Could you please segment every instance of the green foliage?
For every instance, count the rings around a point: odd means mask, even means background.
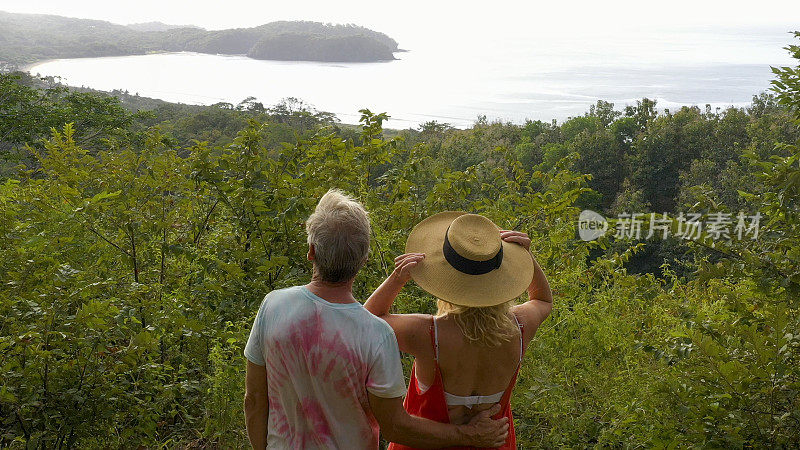
[[[108,96],[99,96],[87,93],[71,91],[60,85],[49,86],[45,89],[38,89],[27,84],[34,82],[33,78],[16,72],[15,74],[0,74],[0,178],[7,176],[9,168],[18,163],[32,164],[29,153],[22,148],[26,145],[31,145],[41,149],[41,139],[50,136],[52,128],[60,128],[67,123],[73,123],[78,131],[72,136],[82,147],[92,151],[99,148],[115,148],[130,143],[134,121],[145,116],[141,114],[132,114],[122,107],[118,99]]]
[[[795,119],[800,121],[800,106],[797,100],[800,96],[800,72],[797,67],[784,66],[777,68],[773,67],[771,71],[776,75],[776,79],[772,82],[774,90],[777,92],[779,103],[790,108],[794,114]],[[785,47],[792,55],[795,59],[800,60],[800,45],[794,44]],[[794,36],[800,40],[800,31],[795,31]]]

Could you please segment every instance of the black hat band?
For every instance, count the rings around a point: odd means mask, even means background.
[[[483,261],[479,261],[466,258],[457,253],[450,243],[447,234],[449,231],[449,226],[445,234],[443,249],[443,253],[446,260],[452,267],[461,272],[470,275],[480,275],[488,273],[500,267],[503,259],[503,249],[502,242],[498,252],[493,258]]]

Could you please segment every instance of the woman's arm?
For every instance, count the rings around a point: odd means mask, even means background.
[[[423,352],[430,352],[430,341],[427,331],[431,319],[429,315],[421,314],[391,314],[390,310],[393,302],[406,283],[411,279],[410,270],[425,258],[423,253],[409,253],[395,257],[395,268],[392,273],[365,302],[364,307],[373,314],[386,321],[393,329],[397,338],[399,349],[403,352],[418,356]]]
[[[551,289],[544,273],[536,259],[532,257],[534,265],[534,274],[531,283],[528,288],[529,300],[523,304],[514,306],[511,310],[523,324],[524,328],[524,334],[523,338],[526,343],[532,339],[536,331],[541,324],[549,315],[552,309],[553,298]],[[529,251],[531,241],[527,234],[517,231],[501,230],[501,238],[508,242],[513,242],[521,245]]]
[[[365,308],[376,316],[381,317],[388,315],[393,302],[406,283],[411,279],[410,270],[425,258],[423,253],[408,253],[398,256],[395,260],[395,269],[390,275],[373,293],[364,304]]]

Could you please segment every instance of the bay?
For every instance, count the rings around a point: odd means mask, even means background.
[[[466,35],[408,39],[410,51],[396,53],[397,60],[377,63],[326,63],[253,60],[242,55],[214,55],[191,53],[170,53],[117,57],[69,59],[47,61],[30,67],[30,73],[61,77],[67,84],[105,90],[121,89],[144,96],[191,104],[237,103],[250,95],[269,106],[287,97],[296,97],[323,111],[334,112],[344,123],[357,123],[361,107],[391,115],[387,126],[394,128],[416,127],[432,119],[461,128],[470,126],[482,114],[488,119],[521,123],[528,119],[561,121],[585,113],[598,99],[613,102],[619,109],[644,97],[658,100],[658,108],[676,109],[683,105],[718,108],[748,105],[753,95],[769,89],[770,65],[790,64],[792,60],[782,48],[792,40],[784,29],[760,29],[631,31],[596,35],[525,35],[514,38],[471,37]]]

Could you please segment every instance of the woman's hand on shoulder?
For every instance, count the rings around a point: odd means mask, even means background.
[[[406,284],[411,279],[411,275],[410,271],[420,262],[424,259],[425,255],[424,253],[405,253],[395,258],[395,268],[391,276],[392,280],[402,286]]]
[[[500,230],[500,236],[504,241],[509,242],[516,243],[523,246],[526,250],[530,250],[531,240],[527,234],[523,232],[511,230]]]
[[[373,293],[364,304],[365,308],[373,314],[386,319],[386,316],[390,314],[391,306],[393,302],[404,286],[411,279],[410,270],[415,266],[424,258],[424,254],[418,253],[408,253],[398,256],[395,260],[395,269]]]

